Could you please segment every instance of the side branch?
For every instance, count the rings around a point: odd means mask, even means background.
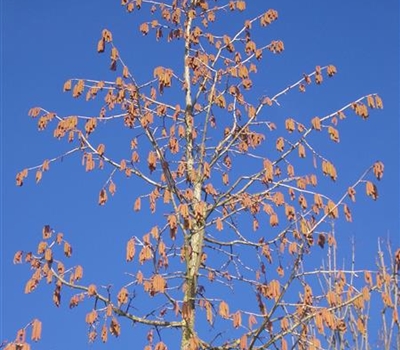
[[[159,327],[177,328],[181,328],[184,324],[182,322],[174,321],[167,321],[151,320],[142,317],[136,316],[126,311],[124,311],[120,308],[116,307],[112,304],[113,312],[120,316],[126,317],[134,322],[147,325]],[[70,283],[64,279],[53,269],[51,269],[55,277],[64,285],[72,289],[80,290],[88,293],[89,289],[88,287],[82,285],[78,285]],[[107,305],[111,304],[109,298],[105,297],[96,291],[95,298],[103,302]]]

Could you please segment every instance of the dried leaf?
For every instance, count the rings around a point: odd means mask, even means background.
[[[375,100],[376,108],[381,109],[383,109],[383,103],[381,98],[377,95],[375,95]]]
[[[129,300],[129,293],[128,291],[124,286],[119,292],[117,296],[118,305],[119,307],[123,304],[126,304]]]
[[[113,317],[110,324],[110,332],[113,336],[118,337],[120,335],[121,331],[120,325],[119,324],[116,318]]]
[[[241,313],[242,312],[238,311],[237,312],[233,314],[233,327],[236,329],[240,327],[241,327],[242,323],[242,320]]]
[[[348,190],[348,195],[353,202],[355,202],[355,196],[356,192],[354,188],[353,187],[349,187]]]
[[[332,65],[328,65],[327,68],[327,73],[329,77],[331,77],[337,73],[337,71],[336,67]]]
[[[212,325],[213,323],[213,316],[211,303],[209,301],[205,301],[205,306],[204,304],[206,311],[206,317],[208,322]]]
[[[270,225],[273,227],[278,226],[279,222],[278,217],[276,213],[272,213],[270,217]]]
[[[329,217],[334,218],[334,219],[339,217],[338,210],[337,206],[336,205],[332,200],[328,200],[328,202],[326,206],[325,207],[325,213],[329,215]]]
[[[77,265],[75,269],[73,274],[75,282],[76,281],[77,281],[81,279],[82,279],[83,275],[83,269],[81,265]]]
[[[295,129],[295,123],[294,119],[291,118],[287,118],[285,122],[285,126],[286,130],[290,133],[294,131]]]
[[[86,314],[85,322],[89,324],[90,325],[94,324],[97,320],[98,318],[98,314],[96,310],[95,309]]]
[[[322,248],[324,248],[326,240],[326,238],[324,234],[322,233],[321,232],[318,236],[318,239],[317,244]]]
[[[22,263],[23,252],[21,251],[17,251],[14,256],[13,261],[14,264],[18,264]]]
[[[368,181],[366,183],[366,194],[372,198],[372,199],[376,200],[378,197],[378,193],[377,188],[372,182]]]
[[[103,53],[105,49],[105,40],[102,38],[98,41],[97,46],[97,52],[99,53]]]
[[[219,314],[221,317],[226,319],[229,318],[229,308],[228,304],[224,301],[220,301],[222,302],[219,305]]]
[[[152,281],[152,286],[155,292],[158,293],[164,293],[165,291],[166,286],[166,282],[164,278],[161,275],[157,274],[153,276]]]
[[[101,190],[99,194],[98,204],[100,205],[104,205],[107,201],[108,198],[106,190],[104,188],[102,189]]]
[[[134,238],[132,238],[127,242],[126,251],[126,261],[128,262],[132,261],[135,255],[135,242]]]
[[[321,129],[321,122],[319,117],[314,117],[311,122],[312,122],[312,125],[315,130],[320,131]]]
[[[148,160],[147,158],[148,164],[148,166],[151,173],[156,169],[156,165],[157,159],[155,152],[151,151],[150,151],[148,155]]]
[[[135,202],[134,205],[134,211],[140,211],[141,209],[141,197],[138,197]]]
[[[31,326],[32,328],[32,332],[31,337],[32,341],[39,341],[41,338],[42,324],[38,319],[34,319]]]
[[[349,208],[345,203],[344,206],[344,210],[346,221],[351,222],[352,222],[352,217],[351,212]]]
[[[331,126],[328,127],[328,132],[330,136],[331,140],[333,140],[335,142],[339,142],[339,134],[338,130],[334,128]]]
[[[223,222],[221,218],[219,216],[216,220],[216,228],[218,231],[222,231],[223,229]]]
[[[70,257],[72,254],[72,248],[69,243],[65,241],[64,244],[64,253],[66,257]]]
[[[378,181],[379,180],[383,177],[384,167],[383,163],[378,161],[379,162],[374,163],[373,168],[373,172]]]
[[[279,137],[276,142],[276,149],[280,152],[282,152],[284,149],[285,143],[283,138],[281,137]]]

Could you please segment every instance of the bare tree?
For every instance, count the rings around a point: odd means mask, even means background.
[[[68,152],[22,171],[15,178],[20,187],[29,173],[34,172],[36,181],[41,181],[43,173],[62,157],[81,154],[86,171],[108,171],[104,185],[100,190],[98,204],[104,206],[117,189],[115,174],[121,172],[138,185],[132,208],[139,213],[146,204],[154,215],[154,224],[142,235],[131,236],[126,245],[126,261],[135,265],[136,271],[123,286],[110,288],[84,283],[82,265],[69,266],[64,260],[73,254],[70,242],[49,225],[44,226],[41,239],[36,252],[17,251],[14,263],[27,263],[34,271],[24,290],[29,293],[45,281],[54,287],[53,302],[59,307],[61,294],[70,296],[70,308],[84,302],[89,308],[86,318],[91,342],[99,336],[106,343],[109,335],[119,336],[124,319],[148,326],[146,349],[166,350],[162,335],[170,329],[179,329],[181,336],[180,349],[369,349],[368,316],[372,294],[380,295],[382,302],[383,342],[385,350],[399,341],[398,321],[400,249],[392,253],[390,246],[379,251],[376,271],[356,270],[354,263],[344,267],[338,264],[334,225],[341,211],[348,222],[352,220],[349,202],[355,202],[356,192],[364,192],[374,200],[378,198],[377,188],[371,178],[382,179],[384,167],[379,161],[370,166],[342,193],[330,197],[318,183],[326,178],[335,182],[338,175],[333,161],[313,144],[312,134],[323,133],[334,142],[339,142],[338,126],[348,113],[367,119],[371,110],[384,107],[377,93],[363,96],[321,117],[314,116],[304,123],[289,117],[282,123],[274,118],[274,106],[285,102],[287,93],[297,90],[304,93],[310,84],[320,85],[326,77],[335,76],[336,68],[332,65],[316,66],[314,71],[301,75],[286,87],[268,96],[254,96],[252,77],[257,74],[257,65],[265,55],[278,54],[284,50],[283,41],[257,42],[252,33],[260,27],[267,27],[278,19],[278,11],[271,9],[243,22],[236,31],[217,34],[208,29],[223,14],[246,11],[246,1],[175,0],[168,2],[123,0],[122,5],[130,12],[150,10],[153,17],[139,26],[143,36],[154,31],[157,40],[180,41],[182,56],[177,68],[157,66],[148,81],[140,82],[135,75],[136,67],[129,67],[108,29],[104,29],[97,45],[98,53],[110,53],[110,67],[116,74],[115,81],[100,81],[83,78],[67,80],[63,89],[75,98],[98,99],[103,96],[105,101],[97,116],[62,116],[43,107],[32,108],[28,114],[38,121],[39,131],[53,127],[55,138],[68,140],[72,146]],[[122,123],[131,130],[133,136],[123,158],[113,156],[106,146],[114,140],[102,132],[111,123]],[[4,346],[8,349],[29,349],[24,332],[32,326],[32,341],[40,340],[41,322],[36,319],[18,332],[16,340]],[[310,265],[313,250],[326,249],[326,260],[319,270]],[[149,296],[148,305],[135,305],[134,296],[139,293]],[[92,139],[95,133],[100,133],[102,143]],[[207,323],[212,326],[211,330],[201,326]],[[234,290],[228,301],[226,295]]]

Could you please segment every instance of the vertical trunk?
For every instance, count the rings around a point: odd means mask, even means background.
[[[193,349],[190,346],[190,339],[195,336],[195,302],[198,284],[198,274],[201,263],[204,235],[204,223],[194,223],[190,235],[185,239],[186,259],[186,284],[184,292],[184,302],[188,311],[188,316],[185,320],[185,325],[183,329],[181,348],[183,350]],[[194,202],[201,200],[201,183],[199,182],[194,185]]]
[[[181,350],[186,350],[191,349],[190,343],[195,334],[194,328],[195,324],[195,300],[197,292],[198,280],[198,271],[200,266],[203,246],[204,228],[204,223],[193,222],[192,227],[189,233],[185,238],[186,264],[186,284],[184,290],[184,310],[183,314],[185,323],[183,330],[181,344]],[[196,173],[193,134],[193,109],[191,93],[190,69],[187,64],[190,50],[190,35],[192,23],[192,18],[187,15],[185,26],[184,76],[186,92],[185,103],[186,150],[185,151],[187,174],[188,179],[192,182],[194,195],[191,204],[192,209],[196,203],[201,202],[201,193],[202,185],[199,174],[192,176]]]

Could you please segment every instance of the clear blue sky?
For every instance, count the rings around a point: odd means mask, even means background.
[[[45,223],[64,233],[75,249],[71,265],[80,261],[85,268],[85,282],[93,281],[98,284],[126,282],[123,272],[134,267],[123,262],[125,242],[134,233],[141,235],[151,226],[151,215],[135,215],[131,208],[137,194],[134,186],[120,175],[117,196],[105,207],[97,206],[98,191],[107,179],[107,173],[85,173],[80,164],[80,157],[73,157],[53,165],[39,185],[34,185],[34,175],[30,174],[22,188],[15,187],[15,174],[22,169],[63,153],[69,146],[53,138],[51,129],[42,133],[37,132],[36,122],[26,115],[30,107],[39,105],[62,115],[96,114],[98,109],[62,93],[62,84],[69,78],[115,79],[115,74],[109,71],[108,53],[100,57],[96,52],[96,45],[103,28],[110,28],[121,53],[142,81],[151,76],[156,65],[177,65],[175,46],[164,43],[156,45],[152,37],[143,38],[138,31],[144,11],[129,16],[120,5],[120,1],[21,1],[3,0],[1,6],[2,41],[1,84],[1,144],[2,148],[1,219],[1,325],[0,340],[14,338],[17,330],[35,317],[43,320],[43,340],[32,348],[55,350],[88,347],[84,316],[91,304],[81,305],[78,309],[68,310],[68,297],[59,310],[51,302],[52,290],[43,284],[32,294],[24,296],[24,286],[31,273],[26,266],[12,266],[12,258],[16,250],[35,250]],[[312,71],[316,65],[335,64],[339,74],[319,87],[311,87],[305,96],[296,92],[282,98],[282,109],[276,112],[280,122],[290,115],[307,120],[314,115],[325,115],[366,94],[377,92],[383,98],[384,110],[372,112],[367,123],[349,112],[347,120],[340,125],[341,141],[339,145],[329,144],[326,154],[334,160],[339,172],[339,180],[333,189],[342,190],[377,159],[385,163],[385,174],[379,186],[379,199],[376,203],[360,194],[357,198],[357,205],[352,207],[354,223],[350,224],[339,223],[337,229],[340,241],[348,245],[353,236],[357,245],[357,259],[359,266],[373,266],[378,237],[390,238],[395,246],[399,246],[399,7],[398,0],[310,1],[270,1],[254,2],[249,10],[252,14],[272,7],[279,12],[279,20],[264,31],[266,40],[281,39],[285,44],[284,54],[277,56],[267,54],[263,61],[256,92],[272,94],[298,79],[303,73]],[[125,348],[143,332],[123,321],[121,341],[102,345],[98,342],[90,347],[96,349]],[[115,135],[116,146],[121,142],[121,135]],[[94,255],[88,260],[87,252]]]

